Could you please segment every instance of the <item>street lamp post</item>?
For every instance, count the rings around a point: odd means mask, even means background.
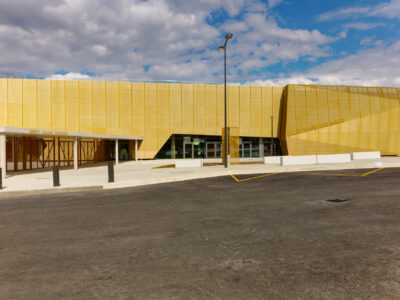
[[[219,50],[224,50],[224,137],[225,135],[224,144],[224,154],[225,168],[229,167],[228,166],[228,139],[227,118],[227,88],[226,84],[227,80],[226,61],[226,49],[228,40],[232,38],[233,34],[229,33],[231,34],[226,34],[225,38],[225,42],[223,46],[219,47]]]
[[[271,117],[271,137],[270,152],[270,156],[273,156],[274,139],[273,123],[273,118],[275,117],[271,116],[270,119]]]

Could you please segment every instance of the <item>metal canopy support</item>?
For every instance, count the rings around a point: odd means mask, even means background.
[[[6,136],[4,135],[0,135],[0,167],[2,171],[2,174],[0,174],[4,180],[6,176]]]
[[[118,165],[119,163],[119,152],[118,139],[116,139],[115,142],[115,164]]]
[[[135,161],[138,161],[138,140],[135,140]]]
[[[78,168],[78,138],[76,137],[74,137],[73,146],[73,155],[74,165],[74,169],[77,170]]]

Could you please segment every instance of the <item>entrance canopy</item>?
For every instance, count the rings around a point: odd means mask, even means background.
[[[65,166],[73,165],[76,170],[80,164],[92,163],[100,161],[104,161],[109,159],[107,154],[109,141],[115,141],[115,161],[118,165],[118,140],[129,141],[134,148],[135,160],[137,160],[137,156],[138,142],[144,139],[139,137],[112,135],[104,135],[74,132],[10,127],[0,127],[0,167],[2,171],[0,175],[5,179],[6,170],[24,170],[49,167],[54,165]]]
[[[6,127],[0,127],[0,134],[11,135],[20,135],[35,136],[58,137],[66,137],[89,138],[93,139],[114,140],[143,140],[143,137],[122,136],[116,135],[103,135],[84,133],[74,132],[60,131],[52,130],[30,129],[26,128]]]

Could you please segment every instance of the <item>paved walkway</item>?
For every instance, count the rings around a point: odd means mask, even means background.
[[[107,165],[101,165],[82,168],[78,170],[68,169],[64,169],[60,171],[60,177],[61,187],[57,188],[53,188],[52,183],[52,171],[17,172],[9,174],[3,183],[3,190],[0,191],[0,196],[16,192],[20,193],[51,192],[90,189],[109,189],[186,180],[221,176],[233,174],[237,175],[242,174],[254,174],[303,171],[326,170],[361,169],[372,169],[374,162],[379,161],[383,163],[383,167],[400,167],[400,157],[384,157],[379,160],[366,160],[354,161],[350,163],[334,164],[327,164],[296,166],[287,166],[256,164],[238,165],[232,166],[227,169],[220,165],[200,168],[187,168],[183,169],[167,168],[155,168],[157,167],[174,163],[170,160],[128,162],[122,163],[115,167],[115,183],[108,183]]]

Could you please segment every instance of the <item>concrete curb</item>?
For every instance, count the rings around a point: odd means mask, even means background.
[[[360,164],[356,166],[350,163],[343,164],[339,167],[336,165],[312,165],[298,166],[304,168],[294,168],[297,166],[287,166],[283,167],[277,165],[276,168],[271,168],[240,170],[231,169],[211,172],[207,174],[192,174],[184,176],[179,176],[147,180],[123,181],[116,182],[108,185],[104,185],[105,190],[125,188],[165,183],[178,182],[198,179],[202,179],[232,175],[250,175],[255,174],[278,173],[289,173],[294,172],[298,173],[303,172],[326,171],[354,170],[365,169],[374,169],[371,162]],[[386,163],[383,167],[391,168],[396,168],[400,167],[400,163]]]
[[[50,188],[31,190],[9,191],[0,191],[0,199],[4,197],[30,195],[51,194],[74,192],[104,190],[118,189],[156,184],[178,182],[190,180],[227,176],[232,174],[237,175],[245,175],[274,173],[301,172],[306,172],[336,170],[336,171],[354,169],[352,170],[363,169],[373,169],[373,160],[355,164],[353,163],[346,163],[333,165],[329,164],[294,166],[287,166],[271,165],[267,167],[256,169],[247,169],[243,170],[231,168],[219,170],[212,170],[208,173],[194,173],[190,174],[150,179],[134,180],[119,180],[113,183],[104,183],[104,185],[77,187],[68,187]],[[393,163],[384,163],[383,168],[400,168],[400,162],[395,162]]]
[[[9,191],[0,192],[0,199],[3,198],[15,196],[35,195],[46,194],[53,194],[64,193],[75,192],[92,191],[103,190],[103,186],[85,186],[83,187],[66,187],[42,189],[31,190]]]

